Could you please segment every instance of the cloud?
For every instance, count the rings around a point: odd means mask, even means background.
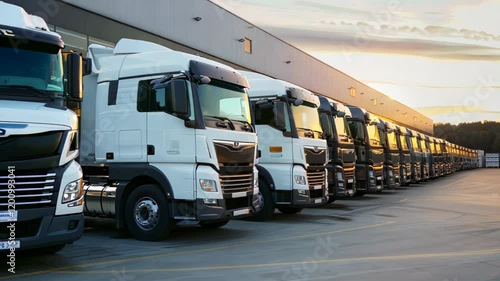
[[[500,48],[491,47],[478,44],[472,44],[457,42],[450,42],[439,40],[433,40],[425,38],[411,38],[384,36],[384,32],[372,32],[364,30],[358,31],[357,33],[340,30],[314,30],[307,28],[294,28],[294,29],[275,27],[266,28],[272,33],[277,35],[281,38],[312,53],[317,52],[342,52],[347,55],[355,53],[371,53],[409,55],[427,57],[435,59],[452,60],[500,61]],[[421,32],[409,26],[398,27],[397,31],[403,30],[407,32]],[[390,31],[396,30],[395,27],[383,27]],[[340,22],[341,25],[348,25],[351,23]]]

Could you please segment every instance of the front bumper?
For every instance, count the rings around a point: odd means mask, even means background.
[[[196,199],[196,216],[197,220],[202,221],[216,222],[242,218],[250,216],[260,211],[260,207],[259,203],[258,194],[255,195],[237,198],[227,199],[215,199],[216,204],[208,204],[204,202],[204,199]]]
[[[26,209],[18,210],[18,219],[15,223],[15,238],[20,241],[20,250],[39,248],[65,244],[70,244],[77,240],[82,236],[84,227],[84,214],[75,214],[59,216],[54,216],[55,210],[54,206],[48,208]],[[10,223],[0,223],[0,241],[6,241],[10,231],[7,227]]]

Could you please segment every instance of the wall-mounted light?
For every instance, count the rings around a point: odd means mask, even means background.
[[[353,87],[349,87],[348,90],[349,90],[349,94],[351,97],[355,97],[356,95],[356,89]]]
[[[245,42],[245,38],[241,38],[237,40],[240,42]]]
[[[194,17],[193,20],[197,21],[201,21],[203,19],[200,17]]]
[[[292,61],[288,60],[289,61],[285,61],[286,64],[291,64]]]

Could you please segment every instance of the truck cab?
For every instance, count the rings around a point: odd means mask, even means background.
[[[252,72],[242,71],[243,75],[248,79],[250,86],[248,93],[251,101],[259,140],[259,148],[261,156],[258,161],[259,181],[262,208],[260,212],[254,215],[251,219],[256,220],[269,220],[273,215],[275,208],[285,214],[294,214],[299,212],[305,207],[319,206],[326,203],[328,199],[327,176],[328,150],[327,143],[323,136],[318,110],[320,103],[319,98],[309,91],[291,83]]]
[[[422,152],[420,147],[420,143],[418,137],[418,133],[415,131],[408,129],[407,129],[409,133],[408,137],[409,141],[411,160],[411,182],[414,183],[419,183],[422,179]]]
[[[221,227],[231,219],[247,217],[258,211],[258,173],[255,166],[257,154],[257,137],[250,111],[250,106],[247,92],[248,82],[240,73],[226,65],[197,56],[175,51],[154,43],[139,40],[121,39],[113,49],[91,44],[88,54],[92,60],[92,73],[84,78],[86,97],[82,105],[82,152],[80,160],[85,172],[85,213],[90,216],[109,217],[115,218],[117,227],[126,228],[136,239],[150,241],[165,239],[176,224],[183,222],[209,228]]]
[[[55,252],[80,238],[84,228],[82,185],[82,169],[76,160],[79,156],[78,115],[67,106],[68,102],[79,103],[82,97],[81,85],[82,67],[82,58],[74,53],[63,56],[61,52],[65,45],[57,33],[51,32],[42,18],[28,14],[20,7],[0,1],[0,152],[0,250],[37,249],[38,253]],[[15,231],[8,231],[13,224]]]
[[[351,115],[347,117],[350,129],[354,139],[355,149],[357,159],[356,164],[356,191],[355,196],[362,196],[367,193],[372,193],[382,191],[383,187],[383,150],[377,128],[377,122],[371,119],[371,114],[361,108],[354,106],[346,106],[349,108]]]
[[[396,188],[400,186],[401,182],[400,169],[400,150],[398,146],[395,124],[379,119],[378,127],[384,149],[384,168],[385,186],[390,189]]]
[[[421,170],[422,180],[426,181],[426,180],[430,179],[431,169],[431,163],[432,165],[431,158],[432,154],[431,153],[429,147],[427,143],[426,135],[425,135],[421,133],[417,133],[417,137],[420,151],[421,151]]]
[[[351,115],[349,109],[341,103],[326,97],[319,96],[320,102],[319,112],[322,126],[329,150],[328,177],[329,203],[334,202],[338,197],[353,196],[356,190],[355,185],[355,166],[356,158],[354,145],[354,141],[351,134],[346,117]]]
[[[410,149],[411,145],[409,143],[408,135],[409,133],[406,128],[399,125],[395,125],[396,129],[395,131],[397,138],[398,146],[400,150],[400,176],[401,174],[400,181],[402,186],[406,186],[410,184],[411,180],[411,158]]]

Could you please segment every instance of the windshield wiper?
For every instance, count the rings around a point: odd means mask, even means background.
[[[304,136],[312,138],[314,138],[314,134],[313,130],[306,128],[298,127],[296,128],[304,131],[305,131]]]
[[[0,88],[17,89],[27,90],[28,92],[36,95],[41,97],[45,97],[50,99],[55,102],[55,98],[48,93],[44,91],[31,86],[21,85],[0,85]]]
[[[235,128],[234,124],[229,118],[220,116],[212,116],[204,115],[204,117],[212,118],[217,119],[223,121],[227,121],[227,122],[232,130],[235,130]],[[220,127],[227,128],[227,127],[226,123],[222,123],[218,122],[215,124]]]
[[[253,133],[253,128],[251,124],[247,121],[237,120],[237,122],[245,123],[243,124],[245,125],[241,126],[241,129],[247,131],[252,131]]]

